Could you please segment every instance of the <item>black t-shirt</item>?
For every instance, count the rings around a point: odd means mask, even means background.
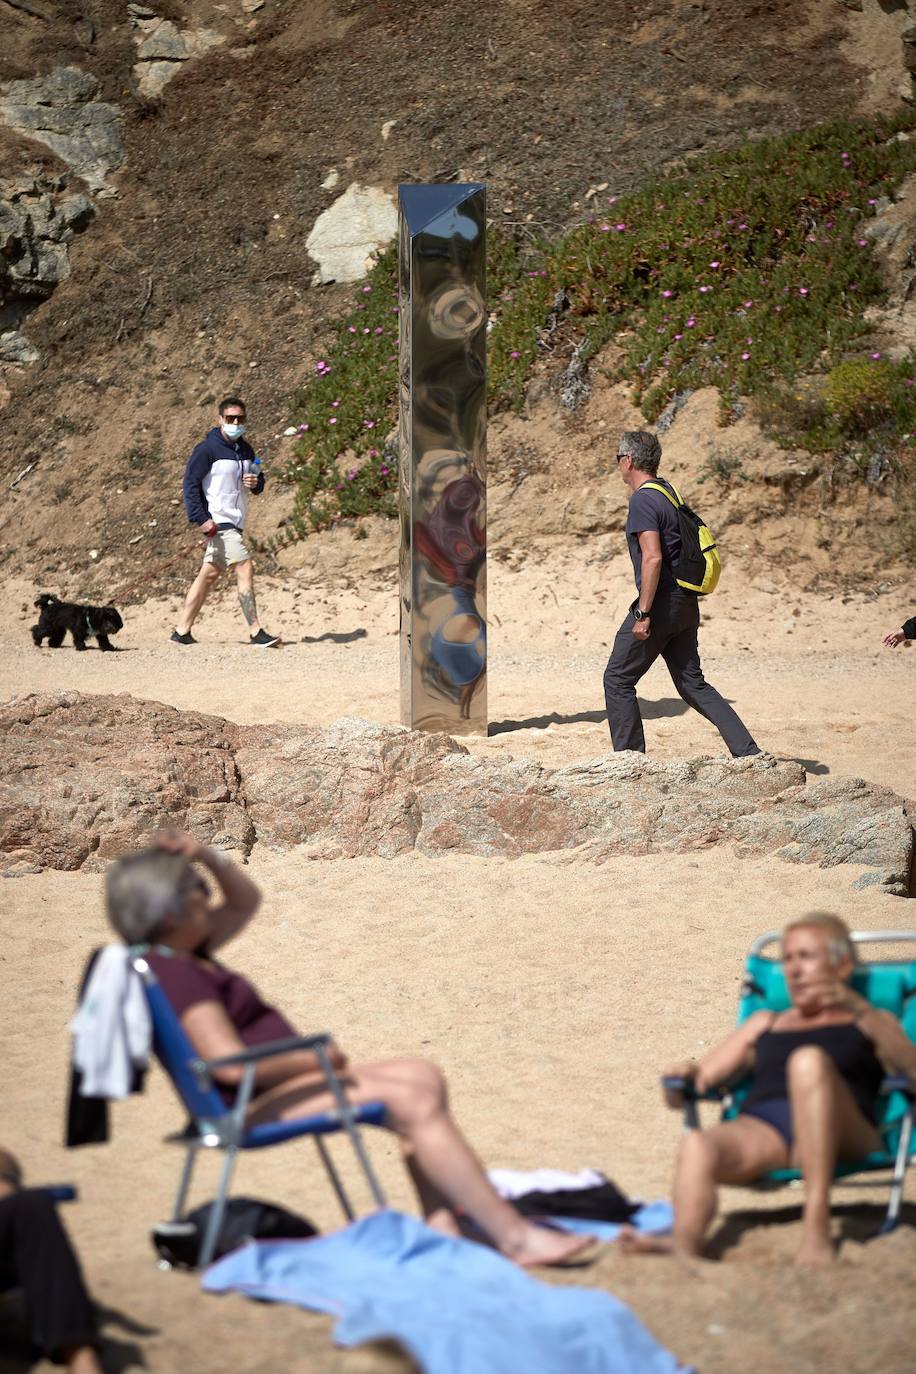
[[[663,560],[658,586],[660,590],[676,587],[676,581],[672,570],[680,555],[681,545],[679,521],[675,507],[669,499],[659,491],[647,489],[645,484],[633,493],[630,498],[626,528],[627,544],[633,566],[637,591],[641,588],[642,552],[638,537],[641,532],[656,531],[660,534]],[[665,486],[670,485],[661,479],[653,477],[652,481],[662,481]]]

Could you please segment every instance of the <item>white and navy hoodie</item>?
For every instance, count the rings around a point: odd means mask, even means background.
[[[218,425],[195,448],[186,466],[183,483],[183,496],[189,523],[201,526],[211,519],[218,525],[229,525],[241,530],[244,525],[249,493],[242,483],[243,474],[250,471],[256,453],[244,438],[228,440]],[[264,475],[260,471],[255,492],[260,493],[264,486]]]

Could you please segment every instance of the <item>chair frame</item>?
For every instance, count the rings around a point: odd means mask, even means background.
[[[240,1151],[277,1144],[306,1135],[314,1136],[317,1151],[347,1220],[352,1222],[356,1213],[322,1136],[345,1130],[376,1206],[385,1207],[386,1199],[370,1161],[359,1128],[361,1124],[383,1125],[385,1109],[381,1102],[352,1107],[329,1056],[330,1033],[288,1037],[249,1048],[236,1054],[204,1061],[194,1051],[145,956],[148,946],[131,951],[131,965],[143,983],[152,1020],[156,1055],[190,1114],[188,1131],[166,1137],[167,1142],[185,1145],[186,1154],[172,1211],[171,1224],[181,1223],[199,1151],[215,1149],[225,1153],[216,1197],[211,1208],[197,1266],[204,1269],[213,1258],[223,1226],[231,1182]],[[313,1051],[337,1106],[333,1110],[284,1123],[277,1139],[265,1138],[265,1127],[249,1127],[245,1117],[254,1091],[256,1066],[265,1059],[299,1050]],[[239,1065],[245,1067],[234,1105],[228,1108],[218,1097],[214,1070]],[[163,1030],[172,1043],[167,1045]]]
[[[872,1238],[890,1233],[898,1224],[907,1169],[916,1159],[916,1142],[913,1137],[916,1120],[916,1083],[902,1075],[886,1075],[880,1090],[883,1096],[898,1091],[906,1100],[906,1106],[899,1123],[900,1133],[896,1150],[883,1152],[883,1157],[869,1156],[863,1161],[838,1167],[835,1177],[891,1169],[892,1174],[887,1211],[884,1220]],[[723,1114],[732,1106],[736,1083],[719,1085],[703,1093],[697,1093],[691,1078],[667,1075],[662,1078],[663,1087],[683,1094],[683,1130],[688,1131],[700,1129],[698,1105],[699,1101],[714,1101],[722,1104]],[[916,930],[850,931],[853,944],[916,943]],[[780,1170],[756,1180],[752,1187],[777,1187],[801,1177],[797,1170]],[[747,960],[761,955],[768,945],[781,940],[781,932],[767,932],[752,943]],[[742,999],[750,991],[747,973],[742,986]]]

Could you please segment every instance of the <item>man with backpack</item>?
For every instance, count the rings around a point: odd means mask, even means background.
[[[703,676],[698,650],[699,596],[713,589],[718,576],[718,560],[711,534],[667,480],[657,478],[662,448],[657,437],[646,431],[624,432],[615,456],[622,479],[630,491],[626,536],[638,594],[617,634],[603,678],[609,725],[614,751],[633,750],[645,753],[645,740],[635,686],[661,654],[680,697],[716,726],[733,757],[751,756],[762,752],[737,714]]]

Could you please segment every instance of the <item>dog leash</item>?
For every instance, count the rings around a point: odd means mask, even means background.
[[[156,577],[183,559],[187,553],[200,547],[199,541],[195,540],[181,549],[177,555],[142,577],[126,588],[119,590],[115,595],[116,599],[122,599],[130,594],[137,588]]]

